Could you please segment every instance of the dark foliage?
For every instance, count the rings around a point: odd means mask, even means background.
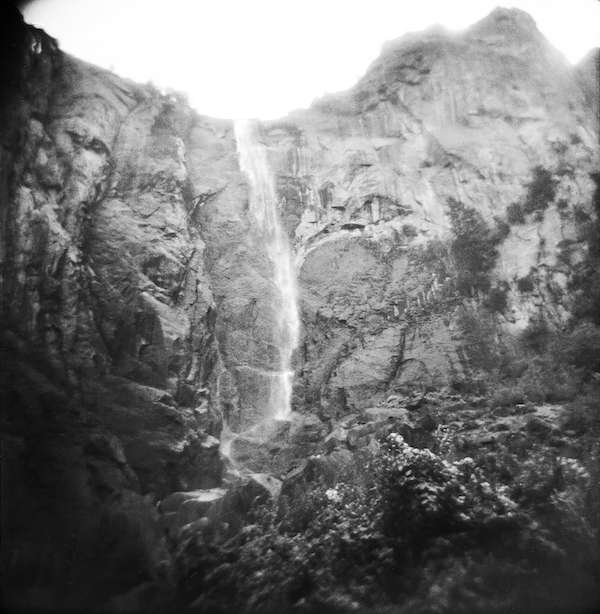
[[[540,166],[535,166],[532,172],[532,178],[526,187],[526,192],[525,196],[521,202],[516,202],[509,205],[506,212],[508,225],[520,225],[525,223],[527,215],[535,213],[537,222],[543,218],[543,213],[555,199],[558,180],[553,176],[551,172]]]
[[[454,236],[451,249],[457,270],[457,286],[460,294],[464,296],[472,296],[476,291],[487,292],[491,286],[489,275],[495,265],[498,256],[497,247],[499,240],[498,234],[494,232],[488,227],[480,213],[473,209],[467,207],[459,201],[450,197],[447,202]]]
[[[476,365],[477,369],[490,372],[498,367],[500,362],[499,345],[496,338],[497,334],[497,329],[494,317],[483,309],[472,310],[464,307],[460,309],[457,321],[458,327],[461,333],[462,343],[462,349],[466,356],[468,364]]]
[[[493,312],[504,313],[508,305],[508,294],[509,288],[508,283],[504,282],[500,284],[492,287],[484,301],[484,306]]]
[[[597,534],[596,499],[589,493],[595,470],[575,460],[546,455],[542,449],[508,448],[492,457],[480,451],[475,458],[447,459],[428,450],[410,447],[400,435],[393,433],[382,442],[370,465],[372,483],[347,475],[348,481],[329,487],[316,482],[303,495],[312,510],[302,530],[271,506],[256,508],[253,521],[234,537],[197,535],[182,544],[176,555],[180,610],[203,612],[264,612],[299,613],[368,611],[421,612],[498,612],[555,611],[556,602],[575,604],[582,594],[589,598],[598,562],[592,545]]]
[[[507,222],[512,225],[517,225],[524,224],[526,220],[524,212],[522,207],[520,203],[513,203],[507,207]]]
[[[553,202],[556,194],[556,187],[558,183],[550,171],[540,166],[535,166],[532,172],[532,178],[530,182],[527,186],[527,192],[522,205],[524,214],[529,214],[538,211],[543,211]]]
[[[588,256],[585,261],[579,264],[574,274],[569,288],[574,294],[574,318],[579,319],[589,319],[600,327],[600,173],[592,173],[591,177],[596,185],[593,197],[593,204],[595,213],[594,220],[587,223],[587,238]]]
[[[517,287],[519,291],[524,293],[533,291],[535,287],[531,275],[526,276],[517,280]]]

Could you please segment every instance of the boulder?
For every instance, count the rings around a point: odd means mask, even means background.
[[[253,507],[258,504],[264,504],[277,501],[281,492],[282,482],[267,474],[254,473],[239,477],[229,485],[226,495],[218,499],[210,508],[207,514],[208,523],[212,526],[227,527],[228,534],[233,535],[241,529],[248,514]]]
[[[268,474],[262,473],[254,473],[249,475],[247,481],[244,486],[244,494],[252,504],[257,503],[264,503],[271,501],[276,502],[280,494],[282,486],[282,481]]]
[[[438,425],[438,421],[429,413],[424,414],[418,421],[417,424],[427,431],[434,431]]]
[[[164,498],[158,505],[159,511],[163,513],[177,512],[184,502],[190,500],[195,500],[199,506],[203,505],[210,506],[212,502],[224,496],[227,491],[222,488],[176,492],[171,493]]]
[[[422,395],[409,398],[406,402],[406,408],[411,411],[418,409],[426,403],[426,399],[424,395]]]
[[[335,449],[341,447],[345,447],[348,441],[348,430],[338,425],[324,440],[325,445],[325,449],[329,452],[331,452]]]
[[[377,423],[373,422],[367,423],[355,426],[348,431],[347,442],[350,449],[355,449],[358,447],[362,447],[368,443],[367,437],[373,434],[377,429]]]
[[[199,519],[191,522],[179,528],[177,535],[179,540],[184,541],[198,534],[205,534],[210,528],[210,522],[207,517],[203,517]]]
[[[527,420],[525,427],[528,432],[531,433],[545,436],[555,432],[561,433],[555,426],[539,417],[533,416]]]
[[[378,407],[365,409],[362,415],[366,420],[373,421],[380,421],[385,420],[405,423],[410,421],[408,409],[400,407],[380,406]]]
[[[197,520],[207,515],[216,502],[223,498],[225,495],[224,491],[217,493],[207,491],[205,494],[184,500],[177,510],[177,524],[181,527]]]

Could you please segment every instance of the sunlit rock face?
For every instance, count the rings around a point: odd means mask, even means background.
[[[447,200],[453,198],[478,211],[491,229],[507,221],[508,207],[524,200],[536,166],[547,170],[555,181],[555,192],[547,207],[514,224],[509,215],[510,228],[498,247],[499,255],[491,281],[506,285],[508,303],[500,319],[505,330],[522,330],[541,310],[553,322],[565,321],[570,309],[567,287],[574,264],[583,257],[595,183],[590,175],[598,170],[597,78],[591,57],[575,68],[541,36],[530,16],[515,9],[499,9],[459,35],[437,27],[387,43],[364,77],[350,90],[315,101],[309,110],[295,112],[281,121],[267,123],[265,129],[284,204],[287,228],[296,245],[306,335],[297,389],[304,399],[333,413],[367,405],[409,382],[436,385],[461,374],[460,335],[456,325],[457,302],[448,299],[447,287],[455,272],[448,257],[427,257],[427,250],[452,237]],[[527,276],[533,288],[524,293],[517,282]]]

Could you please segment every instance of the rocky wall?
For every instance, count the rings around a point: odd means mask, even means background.
[[[52,38],[24,24],[16,12],[7,16],[14,27],[2,50],[2,362],[3,576],[6,580],[5,602],[15,608],[86,609],[145,580],[158,578],[167,557],[165,536],[156,518],[155,501],[171,491],[213,487],[221,482],[222,467],[218,439],[223,424],[217,386],[223,367],[216,332],[217,311],[206,267],[205,244],[197,217],[198,208],[218,193],[220,155],[235,163],[235,143],[227,139],[220,123],[197,116],[180,96],[162,94],[152,87],[138,85],[62,53]],[[189,159],[198,160],[197,151],[209,152],[209,159],[189,173]]]
[[[309,109],[296,111],[282,120],[265,123],[264,132],[278,180],[284,216],[297,252],[305,338],[299,361],[298,402],[324,406],[334,413],[364,407],[410,382],[426,387],[447,384],[471,366],[465,363],[457,315],[486,301],[486,296],[465,297],[455,291],[457,268],[449,247],[456,233],[451,224],[448,202],[452,198],[477,211],[492,231],[501,234],[491,286],[503,289],[507,303],[495,317],[499,332],[515,333],[541,314],[558,327],[566,322],[572,307],[568,287],[575,266],[586,256],[586,234],[594,214],[592,200],[598,163],[597,77],[591,57],[574,67],[544,39],[529,16],[519,10],[498,9],[466,31],[453,33],[438,27],[385,44],[381,55],[352,89],[316,100]],[[516,222],[512,215],[516,206],[526,209],[540,168],[555,185],[552,195]],[[531,279],[531,289],[523,292],[523,278]]]
[[[12,587],[6,600],[13,606],[83,609],[145,582],[164,583],[169,554],[154,503],[172,493],[217,487],[223,474],[218,442],[225,420],[234,431],[245,430],[261,415],[261,386],[273,364],[272,327],[276,317],[269,259],[248,211],[249,188],[239,169],[232,122],[198,116],[181,95],[128,81],[62,53],[53,39],[13,15],[12,36],[2,40],[0,211],[2,292],[3,573]],[[497,333],[520,330],[541,313],[558,325],[566,321],[572,307],[568,281],[585,255],[598,162],[597,80],[592,57],[573,68],[541,36],[530,18],[519,11],[499,9],[464,33],[450,33],[438,28],[391,42],[353,89],[315,101],[311,108],[262,125],[261,131],[276,178],[282,218],[296,255],[303,329],[295,360],[295,407],[314,431],[314,439],[294,450],[294,459],[316,446],[331,418],[359,413],[409,388],[424,390],[448,384],[470,368],[460,324],[461,313],[477,313],[490,297],[486,292],[460,293],[457,283],[461,270],[451,250],[457,231],[451,224],[450,198],[476,211],[499,240],[489,287],[504,289],[505,304],[491,316]],[[528,207],[536,174],[553,179],[551,199]],[[271,449],[258,450],[241,437],[237,443],[271,462]],[[515,203],[526,212],[515,221]]]

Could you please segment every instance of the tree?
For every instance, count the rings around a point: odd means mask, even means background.
[[[498,255],[497,248],[498,238],[494,232],[488,227],[480,213],[473,209],[466,207],[462,202],[450,197],[447,201],[454,237],[451,249],[458,273],[458,288],[460,293],[466,296],[472,295],[476,291],[488,291],[491,286],[489,275],[495,265]]]

